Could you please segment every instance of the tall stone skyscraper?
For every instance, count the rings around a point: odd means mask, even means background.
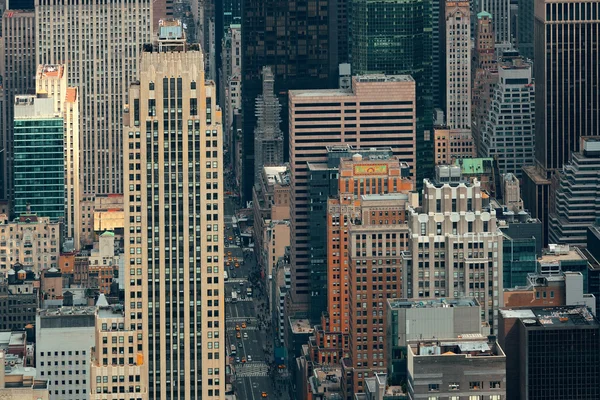
[[[283,161],[283,134],[280,128],[281,118],[281,105],[274,92],[274,78],[270,67],[264,67],[262,72],[263,76],[263,89],[262,94],[256,100],[256,109],[257,125],[254,132],[255,142],[255,182],[258,182],[264,166],[282,165]]]
[[[568,163],[572,153],[580,151],[580,138],[587,136],[600,136],[600,98],[599,94],[600,80],[600,38],[598,34],[600,27],[600,4],[596,1],[568,0],[535,0],[534,45],[534,60],[533,72],[536,89],[535,95],[535,167],[525,168],[523,191],[525,206],[531,213],[542,221],[544,228],[544,234],[548,232],[548,212],[550,180],[553,173]]]
[[[445,1],[446,55],[446,101],[447,125],[452,129],[471,129],[471,76],[470,11],[468,2]]]
[[[35,89],[34,79],[37,66],[35,59],[35,36],[36,28],[34,10],[7,10],[2,17],[2,23],[3,61],[0,65],[2,78],[3,92],[1,116],[2,154],[2,162],[1,166],[3,170],[0,176],[2,180],[0,198],[7,199],[12,199],[13,193],[13,140],[14,96],[22,94],[32,94]]]
[[[223,167],[221,111],[216,104],[216,89],[213,82],[205,82],[203,55],[198,45],[186,46],[180,22],[168,21],[160,31],[158,44],[145,46],[141,56],[139,82],[130,86],[128,106],[124,115],[125,198],[129,205],[126,209],[125,249],[126,293],[137,301],[126,302],[125,317],[134,319],[129,323],[141,323],[143,359],[148,361],[148,399],[223,399],[225,395],[225,294],[222,269],[223,255]],[[162,32],[175,33],[171,37]]]
[[[491,14],[494,24],[495,44],[500,45],[510,45],[512,33],[511,30],[510,0],[480,0],[481,4],[481,10],[485,11]]]
[[[123,140],[122,111],[129,84],[137,79],[140,50],[143,44],[151,42],[151,14],[152,2],[148,0],[99,0],[92,6],[84,0],[38,0],[35,7],[36,29],[35,35],[37,64],[48,64],[67,63],[69,70],[69,86],[77,86],[80,91],[81,164],[83,179],[83,193],[105,194],[110,193],[122,193],[123,170],[122,145]]]

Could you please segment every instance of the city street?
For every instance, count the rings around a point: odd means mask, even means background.
[[[256,286],[252,286],[249,280],[250,276],[257,273],[256,261],[253,253],[247,249],[245,252],[241,246],[229,244],[225,249],[226,261],[231,257],[231,266],[224,266],[229,278],[225,283],[226,291],[226,324],[227,346],[234,374],[233,387],[238,400],[256,400],[264,398],[263,393],[269,398],[276,399],[282,398],[277,396],[270,377],[268,364],[272,361],[271,345],[272,340],[270,331],[266,331],[265,296],[260,297]],[[232,219],[236,208],[234,202],[229,198],[225,198],[225,205],[226,243],[231,236],[234,243],[240,232],[233,227]],[[246,292],[248,287],[254,288],[252,297],[247,296]],[[237,301],[232,303],[232,292],[237,292]],[[231,355],[232,345],[235,346],[235,355]],[[239,261],[239,267],[235,267],[235,260]],[[242,323],[247,326],[242,329]],[[235,337],[239,333],[240,338]]]

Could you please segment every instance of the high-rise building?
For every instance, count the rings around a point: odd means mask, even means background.
[[[130,201],[124,216],[129,225],[125,230],[125,254],[132,254],[124,263],[130,279],[125,279],[125,292],[136,298],[125,306],[126,328],[133,324],[142,336],[142,354],[148,369],[148,399],[219,399],[225,396],[225,294],[222,268],[223,258],[223,217],[222,114],[216,103],[216,88],[213,82],[205,82],[203,54],[198,45],[186,45],[181,22],[165,21],[157,44],[144,46],[140,63],[139,83],[131,84],[129,102],[124,115],[125,135],[124,157],[128,160],[124,197]]]
[[[434,81],[441,72],[439,53],[439,2],[422,2],[418,0],[392,0],[383,2],[378,0],[350,0],[351,8],[351,58],[353,74],[363,75],[368,74],[411,75],[416,83],[417,123],[416,145],[417,157],[416,175],[418,184],[426,177],[431,176],[434,164],[432,135],[433,125],[433,106],[440,103],[439,85]]]
[[[460,129],[471,130],[471,51],[470,36],[471,32],[469,2],[446,1],[445,5],[446,65],[446,102],[447,124],[450,129]]]
[[[338,87],[338,44],[336,38],[339,27],[336,13],[338,0],[293,0],[282,2],[278,0],[242,0],[242,81],[244,93],[242,106],[243,118],[243,142],[242,195],[244,199],[251,200],[254,174],[254,130],[256,126],[255,99],[262,91],[262,67],[271,66],[275,81],[275,92],[283,105],[288,104],[288,90],[297,89],[320,89]],[[282,107],[282,129],[284,136],[284,154],[288,147],[288,107]],[[271,14],[273,10],[277,10],[277,17]]]
[[[254,167],[255,171],[254,182],[258,182],[264,166],[274,166],[283,164],[283,134],[280,128],[281,118],[281,105],[274,92],[274,79],[272,71],[270,67],[263,67],[262,73],[263,85],[262,94],[256,98],[255,110],[257,123],[254,133],[254,140],[255,160]]]
[[[495,53],[495,42],[492,15],[486,12],[481,12],[477,14],[477,22],[475,36],[475,46],[473,54],[472,71],[472,134],[477,152],[479,148],[481,140],[481,132],[484,128],[488,116],[493,87],[497,82],[497,69]]]
[[[405,297],[405,290],[402,257],[402,252],[408,248],[409,236],[409,228],[406,218],[411,199],[409,193],[397,193],[385,194],[365,194],[360,197],[360,206],[350,215],[340,216],[340,230],[343,218],[348,231],[347,236],[348,241],[347,258],[347,272],[341,275],[345,277],[343,291],[348,290],[347,301],[348,307],[340,310],[344,318],[347,311],[349,317],[348,356],[341,361],[343,374],[342,389],[345,398],[364,391],[364,378],[387,370],[387,355],[386,338],[387,316],[385,299]]]
[[[517,0],[518,8],[516,38],[515,42],[520,53],[527,59],[534,60],[534,23],[535,19],[534,14],[534,7],[535,1],[527,0]]]
[[[512,41],[510,10],[510,0],[481,0],[481,10],[491,14],[494,22],[494,26],[495,44],[504,46],[509,45]]]
[[[600,324],[585,306],[573,306],[517,308],[500,310],[498,340],[506,355],[506,393],[509,400],[538,400],[556,398],[592,399],[600,397],[600,377],[598,370],[600,363]]]
[[[80,173],[79,164],[80,160],[79,143],[79,107],[78,88],[67,87],[67,67],[63,65],[39,65],[36,76],[36,93],[41,94],[46,94],[54,99],[54,112],[62,115],[64,124],[64,135],[63,139],[64,151],[64,205],[65,209],[63,225],[65,237],[73,240],[75,250],[79,250],[81,243],[80,239],[82,230],[80,200]]]
[[[327,146],[352,145],[359,149],[364,149],[384,145],[390,147],[399,160],[408,164],[414,175],[415,161],[415,133],[416,127],[415,80],[408,76],[365,75],[353,77],[352,90],[292,90],[289,94],[289,112],[291,187],[291,232],[292,236],[291,251],[292,281],[291,294],[294,305],[306,311],[310,298],[310,273],[311,265],[309,244],[311,235],[309,228],[310,201],[307,191],[308,163],[318,163],[327,161]],[[318,124],[313,122],[319,120]]]
[[[49,400],[84,400],[89,398],[90,378],[90,365],[89,361],[91,349],[94,345],[95,321],[95,307],[62,307],[57,309],[39,310],[36,319],[36,370],[38,379],[48,380],[48,387],[50,395]]]
[[[475,179],[473,183],[468,183],[462,180],[456,166],[450,167],[436,166],[436,179],[424,181],[424,200],[421,209],[408,208],[410,236],[409,252],[405,252],[403,270],[406,287],[405,294],[407,298],[439,298],[476,297],[482,305],[482,319],[495,328],[497,324],[497,313],[502,301],[502,234],[497,228],[496,211],[489,206],[489,194],[482,191],[480,183]]]
[[[479,146],[479,156],[497,159],[500,174],[510,173],[520,178],[522,174],[522,166],[534,165],[535,139],[535,88],[531,71],[531,64],[518,57],[510,57],[500,61],[497,70],[497,83],[493,92],[484,127],[482,127]]]
[[[14,182],[13,174],[14,170],[13,165],[14,156],[13,145],[14,97],[21,94],[32,94],[35,89],[35,77],[37,65],[35,57],[36,30],[35,13],[31,10],[11,10],[5,12],[2,17],[3,62],[0,64],[3,88],[1,132],[2,136],[2,172],[1,177],[3,181],[0,187],[2,199],[12,199],[12,190]]]
[[[600,168],[600,138],[582,138],[582,151],[573,153],[571,159],[555,177],[556,181],[549,212],[549,242],[585,247],[587,242],[587,228],[593,226],[600,217],[600,209],[598,203],[600,196],[596,189],[600,184],[596,171]]]
[[[15,212],[19,214],[28,212],[32,209],[41,216],[45,216],[55,220],[63,220],[65,212],[65,203],[64,123],[63,116],[54,110],[54,98],[39,94],[16,96],[14,101],[14,146],[14,194]]]
[[[80,120],[82,189],[82,196],[86,193],[102,194],[111,193],[122,193],[122,185],[124,180],[122,108],[127,101],[127,91],[130,83],[137,79],[139,71],[138,66],[142,44],[151,42],[151,9],[153,4],[150,0],[116,1],[101,0],[92,8],[85,1],[53,0],[41,0],[36,4],[35,13],[36,25],[35,38],[37,65],[66,63],[69,67],[68,85],[79,88],[81,116]]]
[[[434,159],[436,165],[446,165],[453,164],[458,159],[469,158],[476,157],[476,152],[473,137],[470,131],[462,129],[457,130],[440,127],[436,127],[434,130]]]
[[[219,84],[218,88],[220,92],[219,98],[222,105],[224,116],[224,121],[223,119],[225,147],[229,152],[228,156],[232,165],[237,161],[235,149],[235,133],[233,127],[234,115],[241,109],[242,101],[241,72],[241,60],[242,56],[241,39],[241,25],[237,24],[231,24],[228,28],[222,40],[220,56],[221,62],[221,66],[219,74]]]
[[[600,53],[596,50],[600,44],[600,37],[596,33],[600,28],[600,21],[597,17],[599,4],[595,2],[575,0],[536,0],[534,28],[535,35],[534,54],[535,52],[534,79],[536,87],[535,98],[535,156],[536,168],[525,169],[524,178],[524,201],[527,209],[544,224],[545,243],[547,242],[548,222],[548,205],[550,197],[550,176],[566,164],[571,157],[571,153],[580,151],[580,138],[587,136],[600,136],[600,98],[597,94],[600,83]],[[581,37],[590,38],[580,42]],[[565,47],[573,50],[564,52]],[[578,9],[577,13],[570,11]]]
[[[6,275],[6,279],[0,278],[0,312],[3,317],[0,321],[0,330],[5,331],[18,330],[20,331],[24,330],[26,325],[35,323],[36,311],[39,304],[39,281],[33,282],[33,272],[30,272],[29,278],[24,270],[17,270],[9,269]],[[14,266],[20,268],[20,264]]]

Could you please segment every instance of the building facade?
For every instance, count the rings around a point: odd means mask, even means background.
[[[79,104],[78,89],[67,85],[67,77],[68,71],[66,65],[40,65],[37,70],[36,79],[36,93],[41,94],[46,94],[54,99],[54,111],[63,116],[64,130],[63,140],[64,150],[64,213],[63,228],[65,232],[65,238],[72,239],[76,251],[81,247],[81,212],[79,204],[80,200],[80,173],[79,164],[80,160],[79,135]]]
[[[448,129],[439,127],[434,129],[434,159],[436,165],[448,165],[453,164],[458,159],[471,158],[476,156],[476,150],[472,134],[470,130],[464,130]]]
[[[327,158],[327,146],[335,146],[349,144],[359,149],[379,146],[383,143],[390,147],[399,160],[408,164],[413,172],[415,167],[415,136],[416,126],[415,81],[409,76],[366,75],[353,77],[352,90],[306,90],[290,91],[289,111],[290,115],[289,124],[290,137],[289,145],[291,176],[291,233],[293,240],[291,244],[292,286],[291,291],[293,302],[301,306],[309,302],[310,268],[309,239],[309,200],[307,192],[308,163],[326,162]],[[326,119],[317,124],[310,122],[315,118]]]
[[[499,62],[497,84],[492,94],[488,115],[481,133],[479,155],[496,159],[501,174],[511,173],[520,178],[522,174],[522,167],[526,165],[533,165],[535,161],[535,88],[531,71],[532,65],[519,57],[507,58]]]
[[[553,199],[549,213],[549,242],[585,247],[587,243],[587,228],[595,224],[600,214],[596,201],[600,196],[597,188],[600,183],[595,172],[600,166],[600,140],[593,138],[583,138],[582,151],[573,153],[571,159],[556,176],[556,188],[553,192]]]
[[[471,31],[469,2],[445,1],[445,33],[446,39],[445,43],[446,55],[446,102],[447,124],[450,129],[471,129],[471,50],[470,39]]]
[[[21,94],[31,94],[35,88],[35,83],[34,79],[37,66],[35,57],[36,29],[35,15],[33,10],[11,10],[6,11],[2,16],[2,24],[3,60],[1,64],[3,81],[2,116],[2,122],[1,126],[3,151],[2,176],[3,181],[1,186],[3,199],[12,199],[12,189],[14,182],[13,173],[14,169],[13,164],[13,147],[14,97]]]
[[[337,18],[337,0],[295,0],[283,2],[276,0],[242,0],[241,8],[242,12],[241,24],[242,38],[242,83],[244,92],[242,108],[243,118],[243,131],[241,147],[243,151],[242,180],[241,184],[243,200],[251,200],[254,181],[254,130],[256,125],[255,100],[262,90],[262,80],[261,71],[264,66],[271,66],[275,81],[275,91],[283,105],[288,104],[288,90],[299,89],[323,89],[337,86],[338,68],[338,40],[338,29],[343,29],[339,24],[346,20]],[[284,156],[287,150],[288,140],[288,108],[283,106],[281,119],[285,122],[281,126],[284,136]],[[277,18],[269,15],[275,9],[279,11]],[[311,12],[298,12],[304,7]]]
[[[459,178],[449,179],[458,174],[451,174],[451,169],[456,167],[437,167],[436,180],[425,180],[423,202],[421,209],[409,208],[409,251],[404,254],[405,293],[407,298],[439,298],[476,297],[482,305],[482,321],[488,322],[493,327],[497,326],[497,313],[502,301],[502,233],[497,229],[496,210],[489,207],[489,195],[481,190],[480,182],[466,183]]]
[[[14,130],[13,139],[14,159],[13,163],[14,173],[14,195],[15,213],[19,215],[32,209],[40,215],[48,217],[52,220],[63,220],[65,213],[65,200],[64,196],[65,180],[64,155],[64,120],[62,115],[54,110],[54,98],[39,94],[35,95],[16,96],[14,102]]]
[[[51,400],[84,400],[89,399],[90,377],[90,356],[91,350],[94,345],[95,319],[95,307],[62,307],[55,310],[39,310],[36,319],[36,370],[38,379],[47,381]]]
[[[69,63],[68,85],[79,88],[81,103],[80,133],[82,140],[80,144],[83,193],[105,194],[110,193],[122,193],[123,171],[124,162],[122,148],[123,141],[122,106],[126,103],[129,84],[138,78],[141,45],[151,42],[152,30],[152,2],[148,0],[112,1],[102,0],[93,8],[83,1],[55,0],[40,0],[35,7],[36,29],[35,33],[36,65]]]
[[[481,0],[481,10],[485,11],[491,14],[494,22],[494,27],[495,43],[504,46],[509,45],[513,42],[512,38],[513,36],[511,30],[511,15],[510,0]]]
[[[145,47],[141,60],[139,84],[131,85],[128,109],[124,116],[126,144],[124,157],[129,160],[124,197],[133,200],[125,210],[125,255],[125,270],[130,279],[125,279],[125,292],[136,298],[136,302],[125,303],[126,327],[133,323],[141,337],[142,353],[148,372],[148,395],[150,399],[217,399],[225,396],[225,294],[223,278],[223,213],[222,114],[216,103],[216,89],[213,82],[204,82],[204,57],[198,45],[186,45],[181,23],[167,27],[175,34],[169,39],[161,33],[157,44]],[[147,160],[152,160],[151,168],[146,167]]]
[[[38,297],[38,289],[34,286],[34,282],[31,276],[27,278],[25,271],[15,271],[11,269],[7,273],[7,278],[0,280],[0,331],[23,331],[26,325],[35,323],[36,310],[39,304]],[[40,282],[36,282],[38,287]]]
[[[535,307],[505,309],[500,311],[499,342],[506,354],[506,390],[507,398],[518,400],[536,400],[567,397],[572,398],[595,398],[600,396],[600,385],[597,371],[600,363],[600,343],[598,339],[600,324],[585,306]]]

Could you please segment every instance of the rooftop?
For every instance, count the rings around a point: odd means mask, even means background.
[[[335,367],[319,367],[314,369],[313,374],[309,379],[311,390],[314,394],[321,393],[325,395],[325,399],[335,399],[339,398],[339,392],[341,392],[341,380],[342,374],[340,365]]]
[[[46,64],[38,66],[38,74],[43,77],[50,78],[61,78],[64,73],[64,65],[60,64]]]
[[[358,82],[412,82],[415,80],[409,75],[396,75],[374,74],[366,74],[364,75],[358,75],[353,78]]]
[[[71,87],[67,88],[66,98],[66,102],[70,103],[74,103],[77,99],[77,97],[78,89],[75,87]]]
[[[415,357],[451,356],[462,357],[504,357],[505,354],[495,341],[495,337],[491,336],[487,341],[480,338],[475,338],[440,340],[414,341],[410,341],[408,346]]]
[[[461,172],[464,174],[468,174],[485,173],[492,172],[493,168],[493,162],[494,162],[492,158],[466,158],[462,159],[457,159],[454,164],[461,167]]]
[[[568,260],[583,260],[587,261],[583,254],[578,249],[574,247],[572,248],[568,245],[561,245],[549,244],[547,249],[543,251],[543,255],[537,260],[541,263],[555,263]]]
[[[65,316],[75,315],[73,316],[82,315],[95,315],[96,307],[91,306],[62,306],[64,307],[49,309],[38,309],[39,317],[55,317]]]
[[[280,166],[268,166],[264,167],[264,172],[269,184],[289,185],[290,181],[288,165],[282,165]]]
[[[532,327],[534,326],[548,328],[557,328],[579,326],[599,325],[598,321],[589,311],[586,306],[559,306],[555,307],[541,307],[517,309],[501,309],[500,312],[503,318],[519,318],[525,326]]]
[[[289,322],[291,327],[294,334],[301,334],[310,333],[314,332],[314,327],[310,325],[310,321],[307,319],[301,319],[289,318]]]
[[[390,309],[405,308],[441,308],[464,307],[479,307],[480,305],[478,301],[474,298],[439,299],[434,299],[413,300],[407,299],[388,299],[388,306]]]
[[[405,193],[391,193],[389,194],[367,194],[361,195],[361,200],[366,201],[382,201],[387,200],[392,201],[409,200],[409,195]]]

